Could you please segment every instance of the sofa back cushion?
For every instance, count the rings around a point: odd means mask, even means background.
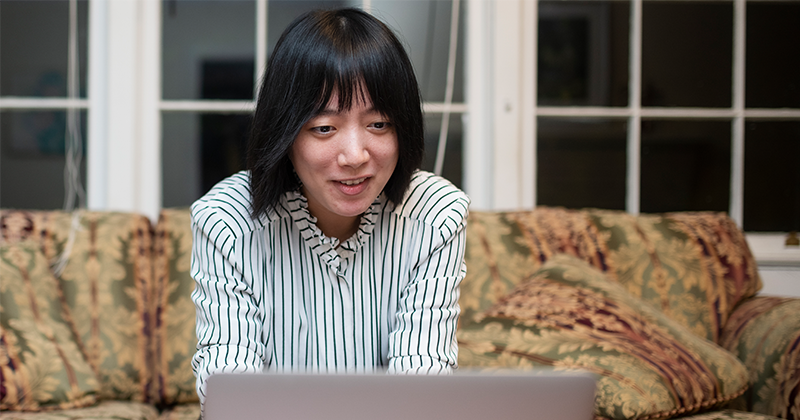
[[[163,209],[156,227],[154,254],[154,270],[155,276],[153,345],[156,385],[154,392],[156,401],[166,405],[199,401],[197,395],[191,361],[196,349],[197,341],[195,328],[196,322],[196,312],[191,296],[195,283],[190,274],[192,235],[190,224],[190,211],[186,209]]]
[[[99,379],[99,398],[149,401],[152,374],[149,338],[152,275],[151,258],[152,234],[149,220],[144,216],[124,213],[106,212],[17,211],[5,210],[0,212],[0,234],[6,243],[11,244],[34,240],[49,263],[57,262],[67,248],[66,264],[57,279],[56,285],[69,319],[65,319],[74,331],[76,342]]]
[[[474,317],[484,311],[517,284],[527,279],[545,262],[557,254],[566,253],[577,257],[604,272],[611,279],[620,283],[628,292],[658,308],[672,319],[689,328],[699,336],[718,342],[721,329],[735,306],[743,300],[754,295],[762,287],[756,265],[743,234],[724,213],[681,213],[634,216],[620,211],[586,210],[540,207],[531,212],[471,212],[468,224],[466,253],[468,272],[462,286],[462,327],[474,322]]]
[[[82,349],[75,340],[73,327],[69,321],[69,311],[62,306],[62,297],[56,280],[51,273],[49,264],[36,243],[24,241],[0,246],[0,410],[36,411],[79,407],[95,404],[98,385],[95,373],[86,360]]]
[[[520,284],[479,317],[479,321],[459,330],[459,364],[465,368],[514,369],[550,368],[561,370],[582,370],[596,373],[598,380],[594,415],[599,419],[662,419],[689,414],[717,407],[740,396],[748,388],[748,376],[745,367],[735,356],[709,341],[696,335],[631,294],[599,270],[572,256],[560,255],[552,258],[527,280]]]

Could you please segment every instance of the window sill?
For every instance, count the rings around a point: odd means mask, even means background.
[[[747,233],[745,235],[751,250],[757,262],[760,267],[800,267],[800,247],[789,247],[785,245],[786,238],[787,234],[769,233]]]

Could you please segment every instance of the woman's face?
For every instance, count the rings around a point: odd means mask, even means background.
[[[325,109],[306,123],[295,140],[289,156],[302,183],[302,191],[307,199],[310,213],[317,218],[317,226],[328,236],[343,240],[356,232],[361,216],[381,192],[393,173],[399,157],[397,136],[394,128],[385,116],[374,110],[370,98],[354,95],[354,102],[348,111],[338,109],[338,98],[334,95]]]

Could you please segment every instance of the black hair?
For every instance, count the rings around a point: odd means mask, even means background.
[[[327,106],[332,96],[337,95],[339,109],[348,110],[355,102],[369,97],[374,108],[392,123],[397,135],[399,156],[397,164],[383,191],[391,202],[399,204],[408,188],[412,174],[420,166],[424,152],[424,125],[419,88],[411,62],[404,48],[390,28],[376,18],[361,10],[348,8],[335,10],[307,12],[291,23],[281,36],[269,60],[258,96],[247,152],[247,166],[250,172],[253,218],[257,218],[270,209],[274,209],[283,194],[300,186],[288,156],[295,139],[304,125]]]

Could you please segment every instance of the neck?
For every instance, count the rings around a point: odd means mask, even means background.
[[[316,225],[327,237],[337,238],[340,242],[344,242],[356,233],[360,224],[360,216],[356,217],[341,217],[331,218],[336,220],[327,219],[325,220],[318,218]]]

